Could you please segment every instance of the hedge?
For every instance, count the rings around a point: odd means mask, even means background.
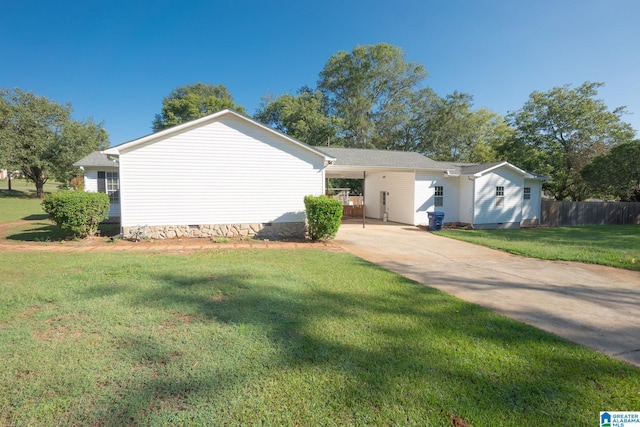
[[[324,196],[315,196],[309,195],[304,197],[308,227],[308,231],[309,237],[313,240],[326,240],[334,238],[338,230],[341,223],[342,213],[342,205],[340,201]]]
[[[91,193],[80,191],[61,191],[47,196],[42,203],[44,209],[61,229],[72,232],[77,237],[83,238],[89,236],[94,236],[98,229],[98,224],[102,221],[108,218],[109,206],[110,206],[109,197],[103,193]]]

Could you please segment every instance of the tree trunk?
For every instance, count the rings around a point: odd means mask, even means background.
[[[39,199],[44,199],[45,195],[44,190],[44,184],[46,183],[47,179],[42,168],[38,167],[30,167],[24,171],[27,176],[33,181],[36,187],[36,194]]]
[[[11,192],[12,190],[12,174],[10,170],[8,170],[7,179],[8,177],[8,191]]]

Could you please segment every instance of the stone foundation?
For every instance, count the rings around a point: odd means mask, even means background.
[[[294,239],[301,239],[305,237],[305,222],[283,222],[281,223],[228,224],[200,225],[148,226],[144,227],[144,233],[139,237],[154,239],[189,238],[205,238],[214,239],[219,237],[223,237],[233,239],[245,239],[249,237],[259,239],[279,240]],[[139,227],[123,227],[123,235],[126,239],[137,231]]]

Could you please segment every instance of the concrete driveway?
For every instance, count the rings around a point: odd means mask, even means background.
[[[421,283],[490,309],[640,367],[640,273],[599,266],[568,262],[545,261],[521,257],[439,236],[411,226],[387,223],[368,223],[363,230],[362,223],[344,223],[340,229],[334,243],[353,254]]]

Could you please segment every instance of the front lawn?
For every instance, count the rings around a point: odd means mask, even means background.
[[[10,191],[6,190],[0,190],[0,223],[21,220],[21,219],[39,217],[45,218],[49,216],[44,211],[41,204],[42,201],[35,196],[35,194],[28,191],[14,190]]]
[[[640,373],[639,369],[411,281],[348,254],[308,249],[284,251],[275,250],[205,251],[189,255],[162,255],[150,253],[0,253],[0,425],[412,425],[539,426],[558,421],[566,425],[587,426],[597,424],[599,410],[637,411],[640,406]]]
[[[444,229],[438,234],[449,237],[529,257],[552,260],[575,261],[610,266],[632,270],[640,270],[640,226],[634,225],[625,226],[595,226],[539,228],[508,230],[470,230]]]

